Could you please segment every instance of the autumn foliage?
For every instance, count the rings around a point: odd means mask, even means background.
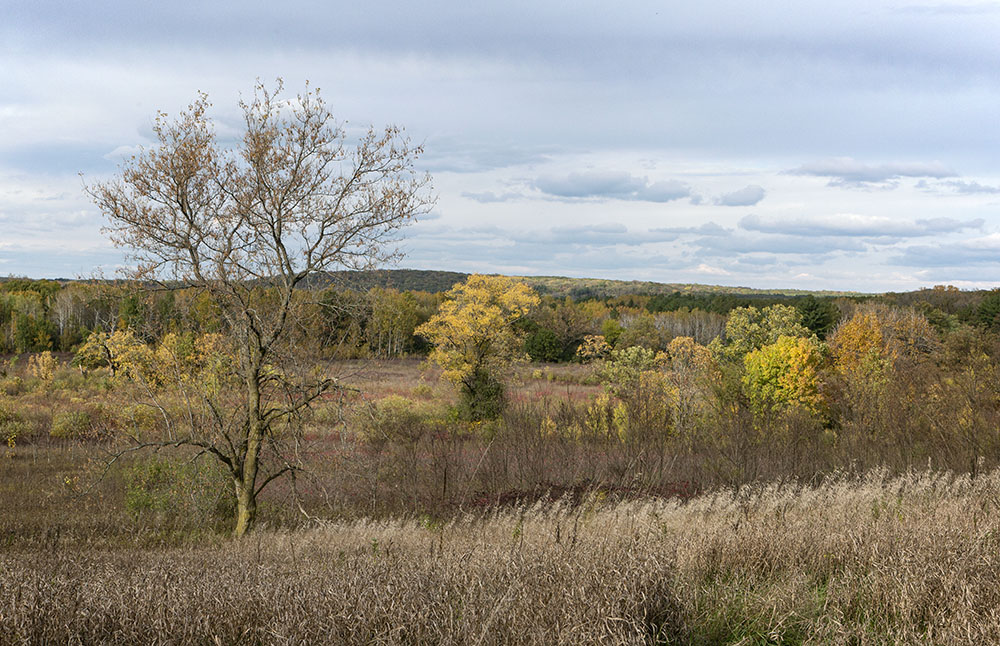
[[[415,331],[433,344],[429,359],[444,368],[443,377],[458,387],[462,395],[466,415],[474,419],[495,418],[502,410],[504,395],[504,378],[513,364],[527,360],[523,347],[523,336],[514,328],[514,323],[528,314],[540,302],[536,293],[521,282],[502,276],[473,275],[464,283],[455,286],[448,293],[437,314]]]

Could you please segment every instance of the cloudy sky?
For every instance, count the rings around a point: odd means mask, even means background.
[[[286,87],[318,86],[348,128],[396,123],[427,148],[421,164],[432,173],[439,202],[431,216],[407,230],[405,267],[465,271],[581,276],[755,286],[885,291],[948,283],[971,288],[1000,283],[1000,2],[650,1],[352,2],[314,0],[158,3],[0,0],[0,274],[72,277],[114,272],[122,257],[101,235],[102,216],[83,194],[82,185],[111,176],[124,155],[151,142],[151,123],[157,109],[176,115],[201,90],[210,94],[220,126],[236,123],[236,101],[259,79],[285,78]]]

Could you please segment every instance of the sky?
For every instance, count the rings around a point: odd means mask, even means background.
[[[896,292],[944,283],[976,289],[1000,284],[1000,2],[842,1],[602,1],[506,0],[502,3],[309,0],[157,3],[0,0],[0,275],[72,278],[115,274],[124,257],[102,234],[103,216],[84,194],[84,186],[113,177],[126,155],[153,143],[152,122],[158,110],[177,115],[202,91],[209,93],[220,133],[236,130],[239,98],[252,93],[253,83],[282,77],[290,92],[317,86],[349,132],[396,123],[426,149],[417,166],[431,173],[438,200],[433,212],[406,230],[400,267],[527,275],[555,275],[745,286]]]

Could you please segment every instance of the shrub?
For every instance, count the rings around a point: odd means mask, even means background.
[[[152,456],[133,463],[123,470],[125,507],[135,520],[151,512],[162,520],[181,520],[201,523],[209,519],[222,521],[231,517],[233,504],[227,490],[229,484],[223,473],[204,461],[173,462],[159,456]]]
[[[504,410],[507,403],[506,390],[503,383],[491,374],[480,370],[469,376],[460,392],[460,399],[458,410],[463,419],[473,421],[493,420],[499,417]]]
[[[392,395],[372,404],[362,422],[361,427],[363,435],[369,442],[379,443],[385,441],[394,442],[415,443],[431,430],[437,420],[442,420],[442,415],[434,406],[396,395]]]
[[[576,351],[576,357],[582,363],[589,363],[595,361],[606,359],[611,353],[611,346],[603,335],[586,335]]]
[[[18,438],[23,437],[30,434],[30,426],[10,407],[0,402],[0,443],[6,444],[9,448],[13,449]]]
[[[160,413],[151,406],[139,404],[133,404],[122,408],[117,416],[118,426],[134,435],[156,430],[159,426],[161,420]]]
[[[72,369],[64,369],[56,372],[50,386],[54,390],[74,392],[83,390],[86,387],[87,381],[86,377],[80,372]]]
[[[433,389],[429,384],[425,383],[421,383],[413,388],[413,394],[418,397],[425,398],[431,398],[433,395]]]
[[[71,439],[78,438],[85,435],[90,431],[92,424],[91,415],[86,411],[76,410],[74,411],[66,411],[55,414],[52,419],[50,434],[54,438]]]
[[[22,379],[17,376],[10,376],[0,381],[0,392],[8,396],[15,396],[21,394],[24,390],[24,384]]]
[[[57,361],[50,351],[46,351],[39,354],[34,355],[29,359],[28,366],[28,372],[34,377],[46,383],[52,382],[58,365]]]
[[[557,362],[562,358],[563,352],[562,346],[555,332],[548,328],[540,327],[528,336],[525,342],[525,349],[532,361],[541,362]]]

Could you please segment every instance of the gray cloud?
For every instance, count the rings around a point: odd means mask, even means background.
[[[483,192],[462,192],[461,196],[475,201],[481,203],[499,203],[524,198],[523,194],[514,192],[495,193],[491,191]]]
[[[650,229],[651,232],[658,233],[684,235],[686,234],[708,236],[730,235],[732,231],[721,226],[714,222],[708,222],[699,226],[693,227],[661,227]]]
[[[972,265],[1000,265],[1000,235],[994,234],[979,238],[933,245],[915,245],[907,247],[901,254],[891,259],[893,264],[917,267],[966,267]]]
[[[766,192],[760,185],[750,185],[738,190],[724,194],[716,199],[716,204],[724,206],[753,206],[759,203],[765,196]]]
[[[950,181],[939,182],[937,186],[942,186],[947,187],[960,194],[1000,194],[1000,187],[984,185],[974,181],[968,181],[954,180]]]
[[[516,146],[494,142],[482,142],[462,141],[454,137],[435,137],[425,143],[425,154],[420,158],[419,167],[428,172],[444,172],[473,173],[528,164],[542,163],[549,160],[552,153],[557,152],[555,147]]]
[[[763,0],[750,12],[733,11],[733,2],[675,3],[647,0],[619,5],[588,3],[573,7],[549,0],[515,0],[491,7],[435,1],[374,0],[364,4],[247,0],[236,10],[221,3],[37,0],[6,4],[0,24],[0,172],[0,211],[5,214],[0,241],[37,241],[38,259],[60,254],[42,212],[70,214],[94,209],[80,194],[79,170],[92,182],[113,171],[115,152],[150,139],[150,121],[158,108],[176,114],[200,88],[211,93],[222,126],[239,125],[233,100],[254,81],[283,76],[294,91],[307,77],[324,90],[338,116],[355,124],[399,123],[427,149],[420,168],[435,172],[446,217],[407,231],[432,269],[461,255],[464,271],[502,264],[595,275],[599,267],[638,274],[706,263],[737,273],[764,262],[768,251],[739,251],[784,243],[777,266],[828,258],[801,253],[807,237],[866,246],[869,252],[839,251],[816,281],[846,288],[888,280],[886,243],[912,235],[969,235],[971,230],[918,222],[946,216],[953,224],[982,216],[994,227],[1000,215],[986,210],[970,212],[968,194],[990,196],[1000,183],[1000,127],[995,108],[1000,100],[1000,45],[992,5],[946,4],[901,14],[885,0],[795,4]],[[754,182],[782,189],[782,205],[768,193],[759,215],[770,218],[800,207],[802,217],[851,209],[907,217],[910,227],[891,231],[870,223],[853,232],[827,225],[812,233],[737,229],[729,248],[706,262],[694,240],[730,238],[722,227],[702,230],[693,203],[714,203],[719,194]],[[595,194],[564,198],[530,189],[531,177],[596,166],[623,170],[627,177],[617,196]],[[859,207],[856,194],[825,190],[818,184],[887,189],[908,179],[925,180],[939,195],[884,194]],[[52,219],[51,232],[80,249],[99,237],[99,220],[90,225],[65,226]],[[43,175],[53,194],[75,195],[52,208],[13,193]],[[805,164],[772,186],[766,173],[839,154],[852,155],[835,165]],[[653,207],[637,200],[671,201],[660,230],[643,230]],[[607,217],[622,222],[626,231],[573,231],[573,225]],[[480,232],[447,230],[492,222],[540,229],[519,234],[479,226]],[[10,257],[1,271],[21,271],[44,261]],[[551,199],[545,204],[516,203],[512,191]],[[937,165],[882,163],[877,160],[941,160]],[[617,199],[613,213],[601,216],[601,199]],[[690,181],[697,194],[679,182],[654,183],[661,176]],[[957,167],[979,182],[953,176]],[[788,278],[762,272],[772,284]]]
[[[534,229],[526,230],[508,229],[495,226],[485,226],[453,228],[436,222],[421,227],[419,235],[409,239],[408,244],[418,244],[422,241],[431,241],[435,244],[479,244],[488,241],[488,245],[496,252],[508,256],[512,254],[514,247],[523,250],[530,248],[530,253],[537,257],[549,256],[562,250],[577,250],[589,248],[604,248],[616,246],[637,247],[649,244],[674,241],[678,236],[669,232],[631,230],[621,223],[605,223],[585,225],[556,226],[543,230]],[[539,247],[544,247],[544,252],[540,252]]]
[[[595,225],[561,226],[552,228],[546,232],[527,232],[514,235],[511,237],[520,244],[533,245],[562,245],[604,247],[621,245],[630,246],[640,246],[651,243],[673,241],[678,236],[660,231],[632,231],[622,224],[616,223],[605,223]]]
[[[831,178],[830,184],[836,186],[859,187],[879,185],[888,186],[903,177],[922,178],[928,177],[937,179],[956,176],[955,172],[940,162],[908,162],[871,165],[857,161],[849,157],[840,157],[810,162],[788,171],[787,174],[826,177]]]
[[[544,193],[555,197],[576,199],[585,198],[597,198],[657,202],[667,202],[691,196],[691,188],[683,182],[674,180],[660,181],[652,183],[645,177],[639,177],[623,171],[586,171],[571,173],[567,176],[542,175],[534,181],[534,187]]]
[[[943,217],[909,221],[897,220],[881,216],[869,216],[850,214],[826,216],[788,218],[764,218],[752,214],[740,219],[739,227],[745,230],[762,233],[801,236],[805,237],[822,236],[878,238],[889,238],[898,239],[934,235],[957,232],[968,229],[981,229],[985,223],[983,219],[968,220],[964,221]]]
[[[863,241],[846,237],[807,237],[783,235],[748,236],[735,234],[728,236],[708,236],[698,239],[694,243],[701,254],[729,257],[735,255],[752,253],[787,254],[807,254],[817,256],[825,256],[835,251],[863,252],[870,248]]]

